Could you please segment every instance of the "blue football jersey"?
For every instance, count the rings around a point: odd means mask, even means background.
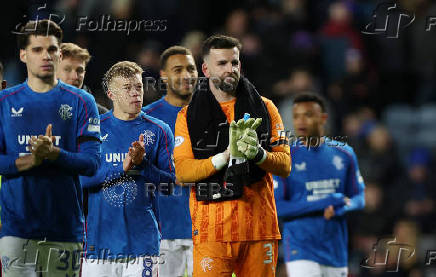
[[[291,146],[292,169],[289,177],[283,178],[275,176],[275,196],[278,215],[284,221],[283,230],[283,243],[286,262],[305,259],[311,260],[324,265],[336,267],[342,267],[347,266],[347,250],[348,236],[346,222],[344,215],[346,211],[364,208],[364,183],[359,171],[357,160],[353,150],[350,146],[337,146],[343,143],[331,141],[322,144],[318,147]],[[334,205],[336,216],[327,221],[323,216],[324,209],[330,205]],[[349,205],[344,205],[344,195],[352,200]]]
[[[86,254],[88,258],[113,259],[121,257],[138,256],[158,256],[161,235],[159,228],[159,210],[157,198],[157,193],[153,189],[161,183],[174,182],[175,174],[171,156],[174,146],[173,134],[166,123],[142,113],[135,119],[127,121],[117,119],[110,110],[108,113],[101,115],[101,134],[102,146],[101,167],[93,177],[80,177],[83,187],[89,188],[87,227],[87,237]],[[124,174],[123,167],[123,162],[128,152],[131,143],[139,139],[140,134],[144,135],[145,150],[146,154],[142,165],[134,169],[135,173]]]
[[[77,174],[57,163],[45,161],[42,165],[27,171],[9,174],[2,172],[2,186],[0,193],[1,216],[3,225],[0,236],[13,236],[32,239],[46,239],[52,241],[66,241],[77,242],[83,240],[82,191]],[[73,152],[79,152],[78,137],[92,137],[99,140],[100,136],[99,118],[95,101],[91,94],[59,81],[57,85],[49,91],[44,93],[33,92],[26,82],[0,92],[0,154],[8,156],[15,160],[18,156],[31,154],[28,147],[31,136],[44,135],[48,124],[52,124],[52,131],[55,138],[54,145],[66,151]]]
[[[162,225],[162,239],[188,239],[192,238],[192,225],[189,208],[189,198],[190,192],[188,187],[176,186],[172,195],[160,195],[159,197],[161,225]],[[160,119],[169,125],[173,133],[174,133],[176,119],[178,113],[181,109],[181,107],[172,106],[162,97],[161,99],[150,104],[144,107],[143,111],[147,114]],[[175,141],[177,144],[177,137]]]

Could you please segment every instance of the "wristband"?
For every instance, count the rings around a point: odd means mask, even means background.
[[[213,156],[211,161],[213,165],[216,170],[220,170],[225,167],[228,163],[228,162],[225,156],[227,156],[223,153],[219,153]]]
[[[256,155],[252,160],[252,161],[258,165],[263,163],[264,161],[267,157],[267,153],[260,145],[258,148],[258,151]]]

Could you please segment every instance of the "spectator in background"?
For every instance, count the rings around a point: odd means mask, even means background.
[[[398,178],[398,172],[401,172],[401,167],[394,143],[387,129],[382,125],[373,125],[376,123],[367,123],[369,131],[363,131],[367,133],[365,143],[366,141],[365,149],[359,154],[359,161],[363,176],[368,179],[378,183],[382,188],[387,189],[394,185]]]
[[[6,80],[3,79],[4,72],[4,68],[2,63],[0,61],[0,78],[1,90],[5,89],[7,85]]]
[[[237,10],[232,11],[229,15],[226,20],[224,32],[228,35],[237,38],[237,39],[242,40],[243,36],[247,33],[248,29],[248,23],[249,17],[246,11],[241,9],[237,9]]]
[[[377,108],[376,112],[379,112],[377,101],[372,92],[375,91],[376,76],[368,68],[360,50],[356,49],[347,49],[345,56],[345,74],[344,78],[335,82],[328,84],[327,90],[327,94],[330,100],[331,100],[332,108],[335,112],[335,116],[333,119],[336,130],[342,130],[342,120],[346,114],[352,112],[361,107],[369,106]]]
[[[352,26],[352,15],[348,8],[344,2],[339,1],[331,3],[328,13],[328,21],[322,28],[320,32],[321,38],[321,52],[323,60],[323,64],[326,80],[328,83],[341,80],[346,74],[346,54],[348,49],[356,49],[363,50],[363,44],[360,35]]]
[[[67,84],[71,85],[84,90],[92,94],[93,94],[87,86],[83,84],[86,72],[86,67],[89,62],[91,57],[87,49],[82,48],[77,45],[73,43],[61,43],[61,52],[62,54],[60,64],[57,70],[57,75],[59,79]],[[102,105],[97,103],[99,114],[104,114],[109,110]]]
[[[434,186],[434,176],[430,170],[431,160],[431,154],[427,149],[421,148],[417,148],[411,152],[406,173],[390,191],[390,195],[394,198],[390,201],[394,206],[397,215],[402,215],[413,220],[418,223],[423,232],[428,233],[433,233],[436,229],[434,225],[435,207],[435,203],[433,199],[436,199],[436,190]]]
[[[191,50],[193,56],[196,64],[197,68],[200,68],[202,63],[202,58],[201,54],[202,48],[202,44],[206,37],[204,33],[200,31],[191,31],[186,34],[182,40],[182,41],[181,45]]]
[[[358,265],[373,251],[372,249],[377,240],[381,237],[391,233],[391,228],[393,222],[389,221],[388,217],[384,211],[389,205],[386,201],[386,196],[382,187],[378,184],[374,182],[370,182],[366,181],[365,192],[365,208],[362,210],[355,213],[353,217],[349,217],[348,222],[352,228],[349,228],[350,241],[351,247],[349,260],[350,268],[350,274],[353,276],[367,276],[365,275],[356,275],[363,269]]]
[[[293,130],[292,119],[292,110],[294,98],[300,94],[306,92],[315,91],[316,89],[314,78],[310,72],[304,68],[297,68],[293,70],[288,79],[282,80],[276,83],[273,89],[275,102],[277,103],[278,109],[283,119],[283,123],[286,130]]]
[[[149,40],[144,43],[138,53],[136,57],[136,62],[143,68],[144,72],[143,74],[146,78],[144,84],[144,104],[147,104],[157,100],[165,92],[160,90],[160,77],[159,73],[160,69],[160,56],[162,45],[157,41],[153,40]]]

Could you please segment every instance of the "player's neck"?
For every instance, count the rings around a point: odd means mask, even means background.
[[[309,147],[318,147],[322,145],[325,141],[325,139],[323,134],[319,134],[321,135],[310,135],[305,137],[303,142],[302,143],[304,146]],[[301,137],[300,135],[299,137]]]
[[[58,84],[58,80],[56,79],[55,74],[52,78],[42,79],[33,75],[29,74],[28,77],[27,83],[30,88],[35,92],[40,93],[44,93],[49,91]]]
[[[133,120],[137,118],[140,113],[141,112],[135,113],[128,113],[121,111],[121,110],[114,107],[113,115],[118,119],[125,121]]]
[[[235,96],[231,94],[216,88],[214,84],[213,84],[211,80],[209,80],[209,85],[212,92],[216,99],[219,103],[226,102],[233,100],[235,97]]]
[[[179,97],[179,96],[168,90],[167,93],[167,94],[164,98],[170,105],[178,107],[183,107],[189,104],[191,100],[192,96],[192,95],[186,98]]]

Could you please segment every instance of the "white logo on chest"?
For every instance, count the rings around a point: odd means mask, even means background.
[[[24,109],[23,107],[19,108],[18,112],[13,106],[11,109],[11,117],[21,117]]]
[[[297,171],[305,171],[306,169],[306,162],[302,162],[299,164],[295,163],[295,167]]]

